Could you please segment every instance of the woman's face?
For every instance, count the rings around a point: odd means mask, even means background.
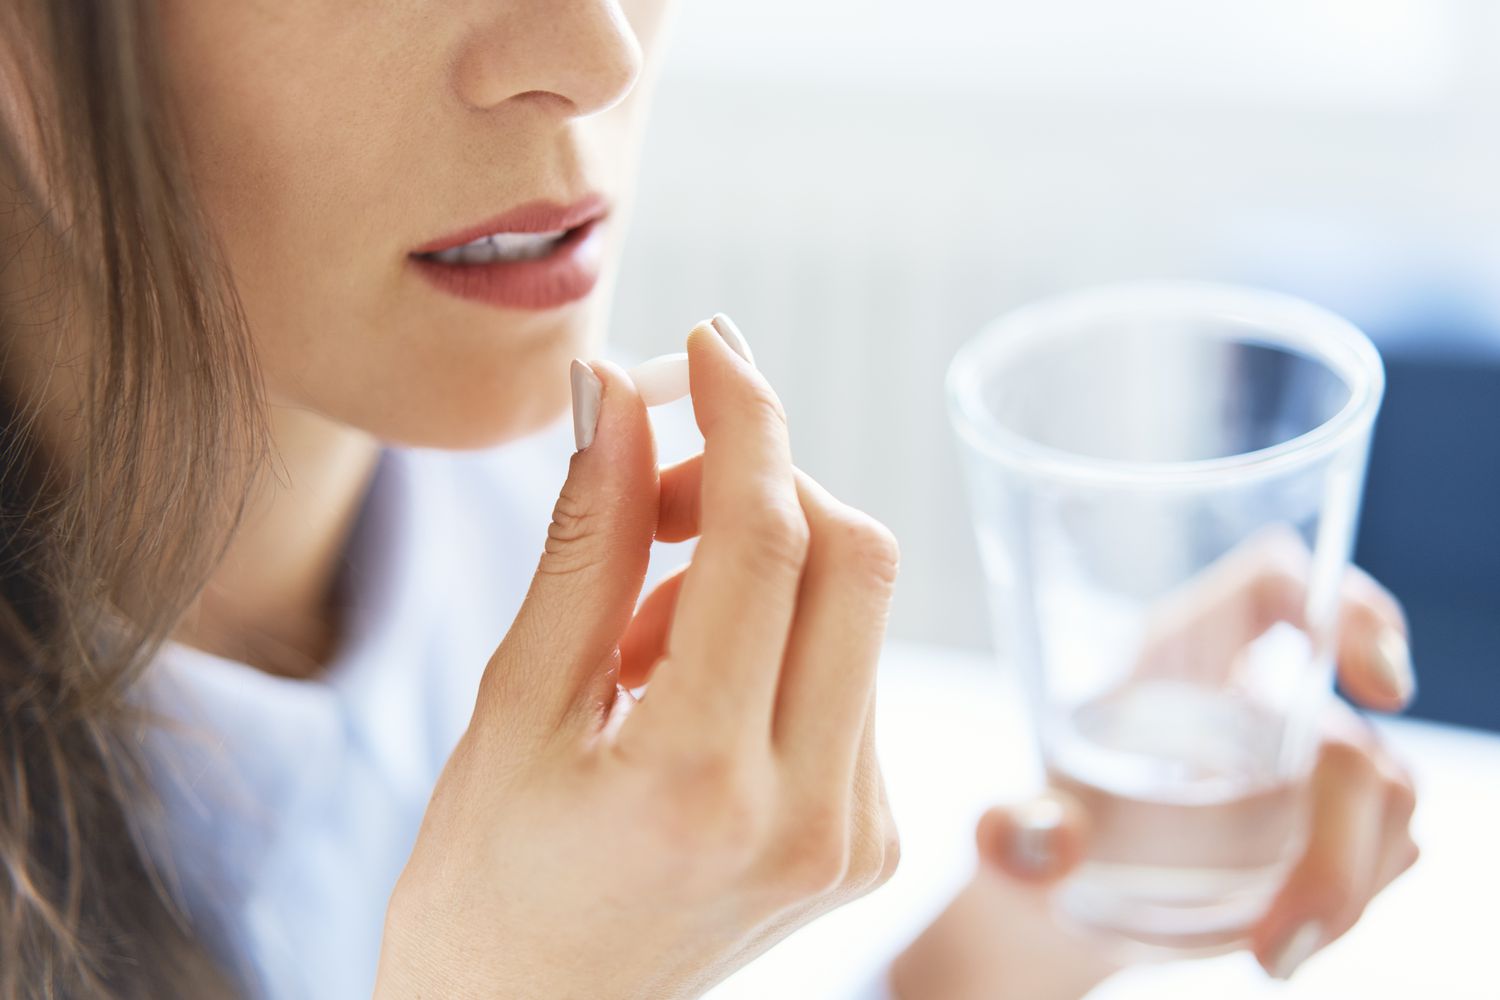
[[[533,430],[567,408],[567,360],[597,348],[620,244],[646,95],[639,83],[654,57],[667,0],[164,0],[170,87],[184,125],[195,186],[228,256],[274,403],[308,409],[398,443],[455,448],[483,446]]]

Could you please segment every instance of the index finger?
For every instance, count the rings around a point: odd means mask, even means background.
[[[635,714],[639,720],[665,714],[674,715],[673,728],[698,742],[752,735],[769,739],[771,715],[809,542],[809,528],[797,495],[784,410],[765,379],[708,323],[701,323],[688,336],[693,408],[705,441],[701,460],[699,510],[700,534],[692,562],[683,575],[664,658],[653,677],[650,693]]]
[[[1165,674],[1193,674],[1205,670],[1229,671],[1241,650],[1278,622],[1307,629],[1307,579],[1312,569],[1312,557],[1301,537],[1288,527],[1277,527],[1251,538],[1202,572],[1166,601],[1158,613],[1141,657],[1142,669]],[[1409,701],[1414,690],[1405,616],[1397,599],[1358,566],[1348,565],[1341,580],[1337,656],[1338,677],[1343,688],[1358,703],[1380,710],[1398,710]]]

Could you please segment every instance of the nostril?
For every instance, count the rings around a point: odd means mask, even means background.
[[[503,6],[490,23],[472,28],[454,64],[452,79],[459,98],[469,107],[486,110],[514,100],[567,117],[583,117],[601,113],[618,105],[633,90],[644,69],[644,53],[640,42],[616,0],[540,0]]]
[[[529,103],[535,105],[541,110],[551,113],[572,116],[578,113],[572,101],[560,94],[545,90],[532,90],[517,94],[507,99],[512,102]]]

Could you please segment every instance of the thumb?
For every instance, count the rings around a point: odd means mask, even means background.
[[[976,833],[976,840],[980,856],[985,866],[1011,878],[1030,883],[1050,884],[1064,877],[1082,861],[1086,850],[1088,829],[1087,816],[1077,800],[1063,792],[1051,790],[1023,803],[989,809],[980,819]]]
[[[609,362],[574,362],[572,370],[574,421],[578,445],[557,501],[540,563],[512,627],[487,666],[480,700],[513,712],[520,706],[549,732],[562,719],[581,710],[602,718],[614,701],[618,663],[616,646],[630,619],[645,576],[658,513],[658,489],[654,440],[643,402],[628,375]]]

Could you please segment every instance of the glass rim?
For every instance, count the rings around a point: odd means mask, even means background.
[[[1380,355],[1368,337],[1349,320],[1296,296],[1240,285],[1201,281],[1154,280],[1119,282],[1052,295],[1026,304],[993,320],[962,345],[948,366],[946,387],[951,419],[962,440],[975,450],[1033,476],[1100,485],[1172,486],[1209,484],[1278,475],[1323,458],[1372,425],[1384,393],[1385,375]],[[1298,435],[1260,449],[1206,459],[1147,461],[1097,458],[1040,443],[1000,422],[982,400],[982,375],[1013,359],[1041,336],[1113,313],[1123,316],[1212,317],[1245,325],[1263,333],[1259,341],[1303,354],[1324,365],[1349,387],[1349,400],[1330,418]]]

